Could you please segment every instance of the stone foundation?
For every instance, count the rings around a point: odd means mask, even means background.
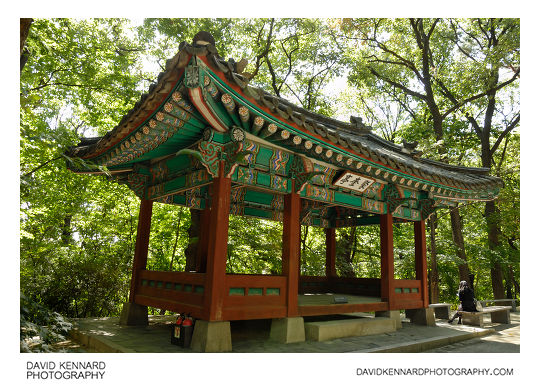
[[[410,318],[411,323],[422,325],[431,326],[435,326],[435,317],[434,312],[432,308],[422,308],[418,309],[410,309],[406,310],[406,317]]]
[[[317,322],[311,322],[305,323],[306,339],[313,341],[324,341],[346,337],[374,335],[392,332],[396,330],[396,321],[389,317],[378,317],[376,318],[363,318],[336,320]]]
[[[402,328],[401,319],[401,315],[399,310],[393,310],[389,311],[376,311],[375,313],[375,317],[382,317],[389,318],[393,320],[395,324],[395,329],[399,329]]]
[[[191,350],[198,352],[228,352],[232,351],[232,345],[230,323],[229,321],[214,321],[214,322],[202,320],[196,320],[191,343]]]
[[[270,334],[270,340],[276,341],[280,343],[284,343],[305,342],[305,336],[304,321],[303,317],[293,317],[289,318],[273,319],[272,322]]]
[[[144,326],[148,325],[148,307],[131,302],[126,302],[123,306],[121,314],[119,323],[120,325],[135,326]]]

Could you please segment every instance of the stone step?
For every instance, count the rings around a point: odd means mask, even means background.
[[[376,318],[361,318],[338,320],[307,322],[304,323],[305,333],[306,340],[317,341],[323,341],[347,337],[373,335],[396,331],[396,324],[393,319],[386,317],[378,317]]]

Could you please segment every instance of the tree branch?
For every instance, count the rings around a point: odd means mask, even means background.
[[[47,83],[31,89],[28,90],[31,91],[36,91],[45,87],[50,86],[58,86],[73,87],[86,88],[90,90],[97,90],[101,91],[114,92],[115,90],[102,87],[90,86],[91,85],[81,84],[74,84],[59,82],[54,82],[50,83]]]
[[[431,36],[434,31],[437,24],[440,20],[440,18],[436,18],[431,27],[427,35],[427,39],[430,39]]]
[[[270,51],[272,34],[273,33],[274,19],[274,18],[272,18],[270,24],[270,30],[267,37],[266,41],[266,45],[263,51],[263,52],[256,56],[255,69],[253,73],[250,78],[251,79],[255,77],[258,73],[261,63],[262,59],[267,57],[267,56]],[[264,29],[264,25],[263,25],[260,30],[257,39],[258,41],[261,37]]]
[[[499,176],[500,176],[501,167],[506,154],[506,151],[509,139],[509,136],[506,136],[504,145],[500,160],[499,161],[498,165],[496,167],[496,175]]]
[[[378,48],[394,57],[400,61],[396,62],[389,61],[386,63],[391,63],[403,66],[410,69],[419,79],[423,81],[423,77],[415,66],[414,63],[404,58],[394,51],[388,48],[384,43],[380,42],[374,37],[366,40],[374,42]],[[379,59],[374,54],[368,57],[374,57],[377,61],[384,62],[383,59]]]
[[[459,103],[455,105],[443,114],[443,118],[454,112],[466,104],[483,97],[490,93],[495,92],[509,84],[513,82],[519,77],[520,73],[520,68],[519,66],[513,77],[506,81],[501,83],[495,87],[484,91],[484,92],[475,95],[466,99]]]
[[[382,80],[403,91],[407,94],[422,100],[426,101],[427,97],[423,94],[421,94],[410,89],[398,83],[386,78],[378,73],[375,69],[371,68],[369,68],[370,72],[377,77]]]
[[[498,138],[492,147],[490,152],[492,157],[493,156],[503,139],[519,124],[520,120],[520,114],[519,112],[513,121],[512,121]]]
[[[454,23],[452,19],[450,19],[450,24],[454,32],[455,38],[454,43],[462,53],[470,59],[474,61],[474,62],[478,62],[475,58],[464,50],[459,43],[459,37],[456,26],[455,27]],[[478,41],[476,42],[479,44],[480,44]]]
[[[26,173],[21,177],[24,178],[28,177],[34,173],[38,170],[44,167],[50,163],[54,161],[63,157],[61,154],[60,156],[56,157],[45,162],[35,168],[29,172]]]

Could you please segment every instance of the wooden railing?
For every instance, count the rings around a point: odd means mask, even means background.
[[[285,317],[287,313],[287,276],[259,275],[246,275],[228,274],[225,278],[222,311],[222,320],[235,320],[277,318]],[[203,318],[207,316],[204,309],[206,273],[198,273],[156,271],[142,270],[139,275],[139,283],[136,294],[135,301],[140,304],[177,312],[191,313],[194,317]],[[367,296],[380,297],[380,279],[374,278],[332,278],[312,276],[300,276],[300,293],[323,293],[328,292]],[[399,309],[422,308],[421,280],[406,280],[394,279],[391,286],[392,309]],[[322,310],[319,314],[325,314]]]
[[[158,308],[166,309],[171,311],[191,313],[196,317],[203,317],[203,305],[205,290],[204,284],[206,275],[201,273],[141,270],[139,277],[140,282],[137,288],[136,299],[137,303]]]
[[[300,278],[299,293],[320,293],[329,292],[378,297],[380,296],[380,279],[376,278],[364,278],[334,277],[329,278],[321,276],[301,276]]]
[[[299,294],[314,293],[322,293],[331,292],[330,283],[329,279],[325,276],[300,276],[299,283]]]
[[[249,275],[227,274],[225,281],[225,290],[223,306],[223,319],[228,320],[270,318],[284,317],[286,314],[286,286],[287,280],[286,276],[254,275]]]
[[[419,308],[423,307],[422,295],[421,290],[421,280],[410,280],[396,279],[392,281],[392,290],[393,290],[391,295],[394,299],[395,309]]]
[[[381,283],[379,278],[352,278],[344,277],[342,278],[334,278],[331,281],[331,287],[334,292],[356,295],[380,297],[381,291]]]

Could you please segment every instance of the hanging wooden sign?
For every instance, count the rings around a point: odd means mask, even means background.
[[[348,189],[354,190],[360,192],[362,192],[368,188],[375,180],[349,171],[345,171],[335,179],[333,183],[336,186],[342,187]]]

